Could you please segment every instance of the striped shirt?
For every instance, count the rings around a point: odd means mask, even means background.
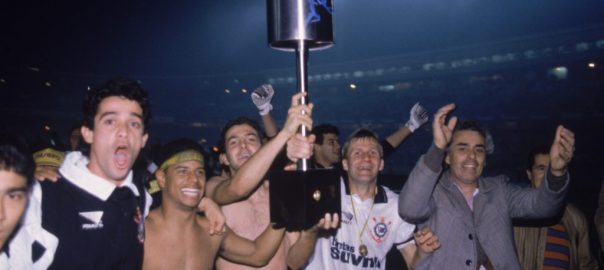
[[[565,226],[561,224],[557,224],[548,228],[547,232],[544,256],[543,270],[552,270],[569,269],[570,263],[570,245],[569,236]]]

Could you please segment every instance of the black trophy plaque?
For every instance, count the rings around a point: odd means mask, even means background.
[[[307,229],[313,226],[327,213],[340,215],[341,207],[340,180],[340,172],[335,170],[310,170],[306,171],[271,171],[269,174],[270,212],[271,222],[275,223],[277,227],[284,227],[289,231],[294,231]]]

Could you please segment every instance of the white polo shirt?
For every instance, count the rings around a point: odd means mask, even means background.
[[[346,182],[343,178],[341,184],[342,211],[341,216],[341,225],[336,234],[326,237],[319,237],[314,252],[306,269],[385,269],[386,255],[394,244],[399,250],[408,244],[414,244],[412,240],[415,225],[406,222],[398,215],[398,195],[383,186],[379,186],[372,209],[373,199],[362,200],[356,195],[351,195],[354,202],[354,209],[356,213],[356,222],[353,211],[350,192]],[[367,246],[368,252],[366,257],[360,256],[359,249],[361,242],[359,234],[367,219],[367,224],[361,237],[363,244]]]

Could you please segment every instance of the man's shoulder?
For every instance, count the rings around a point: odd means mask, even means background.
[[[206,184],[211,186],[215,186],[221,183],[222,182],[226,181],[230,179],[231,178],[225,175],[217,175],[208,179]]]
[[[229,180],[229,177],[224,175],[216,175],[218,176],[214,176],[207,180],[205,187],[206,195],[207,196],[211,198],[213,198],[215,189],[223,182]]]
[[[195,220],[197,224],[199,227],[199,233],[206,234],[210,235],[209,234],[210,226],[210,222],[208,218],[203,215],[197,214]]]
[[[509,184],[516,185],[510,181],[509,177],[503,174],[499,174],[501,175],[488,176],[484,176],[479,178],[479,187],[482,191],[482,189],[487,189],[498,188],[503,187]],[[518,187],[520,187],[519,184]]]
[[[41,192],[43,195],[40,199],[47,200],[55,196],[60,196],[61,192],[61,190],[67,189],[69,184],[68,181],[62,176],[57,179],[57,181],[51,181],[47,180],[39,182]]]
[[[571,217],[577,220],[581,219],[582,220],[586,220],[585,214],[578,208],[573,204],[571,203],[567,203],[565,206],[565,210],[564,215]]]
[[[396,193],[386,186],[382,185],[379,185],[379,188],[382,189],[384,194],[388,200],[388,203],[393,203],[398,205],[398,200],[399,194]]]
[[[70,196],[68,197],[79,196],[93,196],[87,192],[74,184],[70,180],[63,176],[62,176],[56,181],[44,181],[40,182],[40,185],[42,193],[43,194],[42,199],[46,201],[47,199],[58,196],[61,197]]]

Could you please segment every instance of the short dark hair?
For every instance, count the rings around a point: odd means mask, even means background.
[[[376,133],[370,130],[365,128],[361,128],[352,133],[347,139],[342,150],[342,156],[343,158],[347,158],[347,153],[351,143],[353,141],[361,139],[367,139],[374,140],[378,145],[378,146],[380,157],[383,157],[383,148]]]
[[[261,143],[262,141],[262,134],[260,126],[256,121],[250,118],[246,117],[238,117],[227,122],[223,128],[221,132],[221,135],[219,144],[221,148],[220,150],[222,154],[226,152],[226,137],[225,139],[226,134],[233,126],[242,125],[248,125],[252,127],[256,132],[257,133]]]
[[[531,170],[534,165],[535,159],[536,156],[540,154],[545,155],[549,155],[550,147],[549,145],[545,144],[541,144],[532,148],[529,154],[526,165],[527,165],[526,170]]]
[[[478,121],[471,120],[467,120],[465,121],[459,121],[455,127],[453,133],[460,131],[473,131],[478,132],[486,141],[486,131]]]
[[[116,77],[95,88],[88,91],[83,104],[83,120],[82,125],[90,129],[94,129],[94,118],[98,111],[99,104],[106,98],[115,96],[118,97],[122,97],[137,102],[141,108],[143,114],[144,132],[146,133],[148,129],[151,115],[148,94],[142,87],[139,82],[120,77]]]
[[[315,143],[319,145],[323,145],[324,137],[325,134],[334,134],[339,137],[339,130],[336,126],[329,124],[322,124],[317,126],[312,129],[311,133],[315,135],[316,137]]]
[[[26,178],[26,184],[28,188],[32,188],[34,181],[34,175],[35,165],[32,154],[25,143],[13,137],[3,133],[0,137],[0,170],[13,172]]]

